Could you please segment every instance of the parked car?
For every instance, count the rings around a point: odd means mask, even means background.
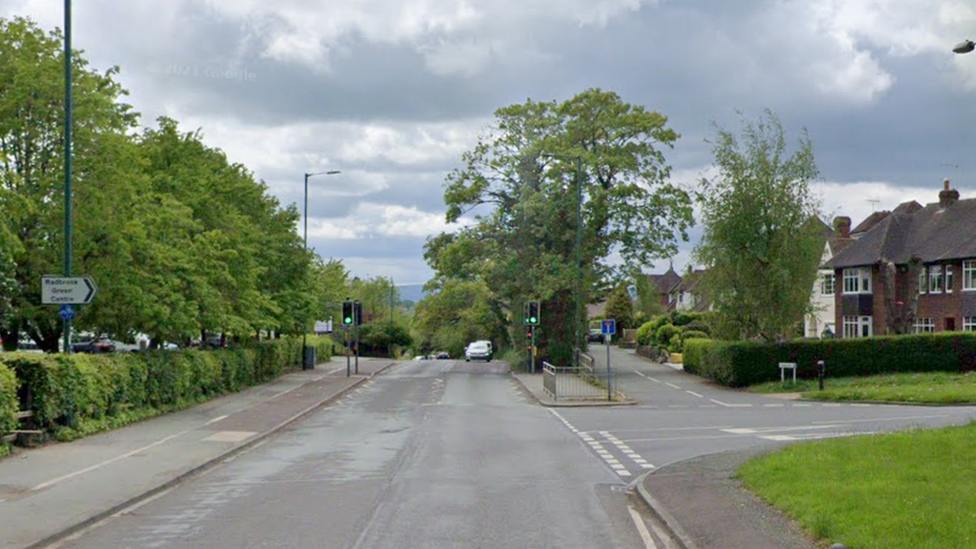
[[[444,351],[437,353],[436,358],[437,359],[449,359],[451,358],[449,353],[447,352],[442,352]]]
[[[92,340],[84,341],[73,343],[71,347],[73,353],[87,353],[94,354],[115,352],[115,346],[107,340],[94,339]]]
[[[472,360],[484,360],[488,362],[492,361],[492,349],[489,342],[485,341],[476,341],[469,344],[465,352],[465,360],[469,362]]]
[[[587,336],[587,341],[591,343],[598,342],[596,343],[603,342],[604,338],[601,328],[597,327],[597,328],[590,327]]]

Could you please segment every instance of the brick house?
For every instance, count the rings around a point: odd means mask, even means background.
[[[937,201],[922,207],[914,201],[903,204],[890,213],[872,220],[874,224],[828,262],[837,282],[835,296],[835,320],[839,337],[865,337],[875,335],[936,332],[961,330],[976,331],[976,199],[961,200],[947,179]]]
[[[672,264],[665,273],[659,275],[655,274],[647,275],[651,287],[656,289],[656,294],[660,304],[664,310],[672,310],[671,296],[671,290],[679,285],[683,279],[673,268]]]

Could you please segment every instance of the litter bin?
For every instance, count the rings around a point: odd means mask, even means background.
[[[311,370],[315,368],[316,362],[316,347],[312,346],[305,346],[303,354],[303,370]]]

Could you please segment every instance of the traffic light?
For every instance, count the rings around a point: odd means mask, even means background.
[[[533,334],[533,326],[527,326],[526,335],[527,340],[526,345],[526,350],[532,352]]]
[[[525,323],[531,325],[538,325],[541,319],[540,312],[540,301],[529,301],[526,305],[526,312]]]
[[[354,305],[352,301],[347,300],[343,302],[342,317],[342,324],[345,326],[349,326],[353,324],[354,320]]]
[[[362,325],[362,304],[358,301],[354,301],[354,321],[356,326]]]

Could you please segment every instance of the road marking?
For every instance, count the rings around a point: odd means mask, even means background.
[[[654,382],[658,383],[662,383],[661,381],[653,377],[649,376],[647,376],[647,378]]]
[[[632,519],[644,544],[647,549],[658,549],[658,548],[650,534],[642,518],[633,506],[627,506]]]
[[[944,418],[951,417],[947,414],[934,414],[932,415],[921,415],[905,416],[885,418],[850,420],[820,421],[814,421],[813,424],[847,424],[867,422],[886,421],[917,420],[915,419],[929,419]]]
[[[690,394],[699,398],[704,398],[704,396],[698,393],[688,390],[685,391]]]
[[[780,408],[784,407],[784,403],[766,403],[768,404],[763,404],[763,407],[770,408]]]
[[[641,372],[637,370],[633,370],[634,373],[642,377],[646,378],[647,376]]]
[[[619,449],[639,466],[645,469],[654,468],[654,466],[649,463],[625,443],[606,430],[598,432]]]
[[[726,407],[734,408],[739,407],[752,407],[754,404],[732,404],[719,401],[715,399],[708,399],[712,402],[721,406]]]
[[[781,427],[746,428],[721,429],[721,431],[732,434],[750,434],[771,433],[789,431],[801,431],[836,428],[843,426],[839,424],[836,423],[832,424],[803,426]]]
[[[678,386],[669,382],[665,382],[666,385],[672,388],[679,390],[682,388]]]
[[[579,438],[588,445],[617,474],[622,477],[629,477],[633,475],[614,457],[612,453],[605,448],[602,443],[594,439],[588,434],[577,429],[555,410],[551,408],[547,409],[555,416],[572,432]]]

